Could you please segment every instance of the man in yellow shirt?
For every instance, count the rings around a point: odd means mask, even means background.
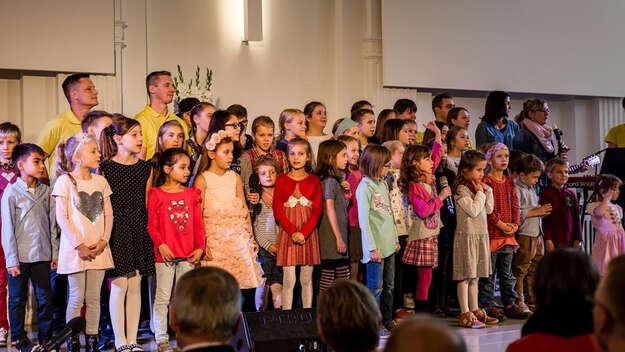
[[[141,124],[144,145],[140,157],[149,160],[154,154],[158,136],[158,130],[163,123],[170,120],[177,120],[181,125],[185,134],[185,140],[188,139],[188,128],[185,122],[177,116],[168,110],[168,104],[172,102],[175,91],[170,72],[166,71],[156,71],[150,73],[146,79],[146,87],[150,101],[146,107],[134,117]]]
[[[59,142],[68,138],[81,131],[81,122],[84,115],[92,108],[98,104],[98,93],[88,73],[77,73],[69,76],[63,81],[62,86],[63,91],[70,105],[70,109],[58,115],[47,123],[42,130],[38,138],[37,143],[46,153],[46,164],[51,179],[55,174],[56,159],[55,150]]]
[[[619,124],[619,125],[612,127],[609,131],[605,138],[605,142],[606,142],[609,148],[625,148],[625,124]],[[625,98],[623,98],[622,103],[623,108],[625,109]]]

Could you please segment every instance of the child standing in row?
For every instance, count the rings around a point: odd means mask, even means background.
[[[402,159],[401,176],[399,184],[404,194],[408,196],[413,209],[411,213],[411,225],[408,231],[408,241],[402,257],[403,263],[417,267],[418,277],[415,294],[415,308],[422,312],[429,312],[428,301],[428,295],[432,277],[432,269],[438,266],[438,236],[441,225],[439,210],[443,204],[443,200],[451,195],[451,189],[447,187],[443,188],[437,197],[433,172],[440,162],[441,158],[440,132],[433,122],[427,126],[435,131],[436,135],[431,154],[428,147],[420,145],[412,145],[408,147]]]
[[[256,307],[258,311],[264,311],[267,307],[267,298],[270,289],[271,292],[274,309],[281,309],[282,305],[282,283],[283,279],[282,268],[278,266],[276,260],[278,241],[278,227],[273,212],[273,204],[274,188],[277,177],[281,172],[281,168],[275,159],[268,157],[262,157],[255,162],[255,171],[259,178],[262,189],[259,202],[260,206],[258,212],[255,216],[254,227],[255,239],[259,246],[258,256],[263,270],[264,285],[258,287],[256,291]]]
[[[55,226],[54,210],[50,200],[50,190],[48,186],[38,181],[44,174],[45,167],[43,161],[45,153],[39,146],[27,143],[17,145],[12,152],[12,161],[19,171],[19,178],[13,183],[8,185],[4,191],[1,203],[2,223],[2,246],[5,252],[8,277],[9,299],[9,318],[14,344],[22,351],[29,351],[33,348],[24,330],[25,310],[29,292],[29,282],[34,288],[38,306],[38,336],[39,344],[44,344],[52,338],[52,303],[50,287],[50,270],[57,268],[58,244],[57,236],[50,236]]]
[[[206,236],[205,256],[201,265],[219,267],[231,273],[236,279],[242,291],[244,300],[243,311],[255,311],[255,289],[262,285],[262,270],[257,259],[258,248],[253,236],[249,211],[245,204],[242,181],[239,175],[230,169],[234,156],[235,140],[238,136],[238,131],[234,135],[224,129],[212,134],[205,145],[210,163],[207,169],[196,178],[194,186],[199,189],[202,195],[202,202],[204,225]]]
[[[545,168],[547,176],[552,183],[540,192],[539,204],[551,204],[552,208],[551,214],[543,218],[543,227],[546,251],[551,251],[556,248],[567,247],[580,248],[582,240],[581,222],[580,218],[578,201],[575,192],[566,186],[569,177],[568,170],[568,163],[564,160],[560,158],[555,158],[548,161]]]
[[[622,225],[623,209],[619,205],[612,203],[619,197],[621,181],[617,176],[606,174],[599,176],[595,186],[594,197],[594,201],[588,205],[588,213],[592,214],[592,220],[596,233],[592,254],[599,270],[600,276],[606,276],[608,264],[610,260],[620,255],[625,254],[625,232]]]
[[[288,143],[295,138],[299,138],[306,139],[306,119],[304,113],[298,109],[284,109],[279,116],[279,124],[280,134],[277,140],[275,148],[283,152],[288,154],[287,149]]]
[[[348,247],[347,201],[350,197],[349,190],[349,185],[344,179],[343,171],[347,166],[346,146],[342,142],[334,140],[326,140],[319,145],[316,175],[321,179],[324,202],[324,210],[319,229],[319,240],[321,260],[321,277],[319,291],[323,291],[330,287],[335,280],[350,278]]]
[[[283,267],[283,289],[282,293],[283,309],[288,310],[292,309],[293,289],[296,281],[295,274],[296,266],[300,266],[300,282],[302,289],[302,298],[303,308],[311,308],[313,299],[313,286],[312,281],[313,265],[320,265],[320,256],[317,224],[322,214],[322,194],[321,185],[318,177],[306,171],[311,159],[311,148],[306,140],[296,138],[288,143],[287,153],[290,167],[289,173],[280,175],[276,182],[273,206],[274,215],[280,226],[279,242],[277,254],[277,265]]]
[[[17,126],[9,122],[0,123],[0,200],[4,191],[8,185],[14,183],[18,177],[18,171],[13,162],[12,157],[13,150],[21,141],[21,132]],[[7,276],[5,258],[5,253],[0,245],[0,347],[6,346],[7,342],[9,327],[7,312]],[[0,220],[0,232],[2,223]]]
[[[173,351],[167,333],[168,308],[172,290],[175,280],[194,268],[199,262],[202,256],[205,243],[205,234],[202,217],[200,191],[195,188],[184,187],[190,175],[190,159],[184,150],[179,148],[170,148],[161,153],[159,160],[159,176],[156,180],[155,186],[148,191],[148,231],[153,242],[156,261],[156,290],[153,306],[153,328],[157,347],[159,352]]]
[[[544,254],[544,244],[541,227],[541,217],[551,214],[551,204],[539,205],[535,188],[543,172],[542,161],[532,154],[525,154],[515,164],[518,175],[516,182],[517,195],[519,200],[521,224],[517,232],[516,237],[519,247],[514,256],[512,270],[514,276],[516,280],[515,289],[517,296],[517,304],[522,312],[531,312],[530,306],[535,302],[533,288],[536,268]],[[525,302],[525,290],[528,294],[529,302]]]
[[[115,347],[118,352],[127,351],[137,352],[143,350],[137,343],[137,333],[141,308],[141,276],[155,276],[155,259],[152,242],[147,230],[148,215],[147,210],[147,192],[152,186],[152,168],[149,162],[139,159],[135,156],[141,151],[143,140],[140,123],[136,120],[119,115],[113,118],[113,123],[102,132],[100,146],[103,160],[100,164],[100,170],[108,182],[112,191],[111,199],[114,215],[113,227],[109,243],[115,267],[107,271],[106,276],[112,279],[109,304],[112,324],[115,337]]]
[[[113,213],[110,197],[112,192],[107,181],[103,176],[92,173],[91,170],[97,169],[100,159],[100,155],[96,141],[91,135],[82,132],[58,144],[56,153],[58,161],[57,179],[52,194],[55,198],[56,218],[61,230],[61,235],[59,252],[58,273],[68,275],[68,301],[66,315],[66,322],[81,315],[81,309],[85,304],[86,334],[87,351],[99,351],[98,342],[98,331],[100,316],[100,293],[106,269],[113,269],[113,260],[109,246],[109,242],[113,225]],[[67,351],[72,352],[79,352],[81,345],[77,335],[69,338],[67,342]]]
[[[480,280],[480,302],[487,312],[501,321],[506,317],[516,319],[525,319],[529,317],[528,312],[522,312],[516,304],[517,296],[514,289],[515,281],[511,268],[514,252],[519,246],[514,236],[520,223],[518,198],[514,181],[504,174],[509,162],[509,151],[505,144],[497,143],[488,149],[486,156],[489,165],[488,172],[483,182],[492,188],[494,200],[494,209],[488,217],[488,224],[490,243],[491,259],[493,267],[493,274],[487,279]],[[494,273],[498,276],[504,309],[503,313],[496,305],[494,299]]]
[[[395,323],[393,319],[393,293],[395,254],[399,247],[398,237],[391,210],[388,187],[385,180],[390,164],[391,155],[389,150],[382,146],[376,145],[371,145],[365,148],[360,163],[360,167],[363,177],[356,191],[356,195],[358,202],[358,216],[362,237],[363,254],[362,261],[366,266],[366,279],[367,287],[372,293],[380,306],[384,326],[387,331],[393,330]]]
[[[358,140],[354,137],[342,135],[336,139],[346,144],[347,165],[346,170],[346,180],[350,187],[350,193],[351,197],[349,201],[347,210],[348,214],[348,250],[350,265],[350,277],[355,280],[358,280],[359,269],[361,265],[362,255],[362,243],[361,232],[359,226],[357,201],[356,196],[356,190],[362,178],[362,174],[359,169],[360,149]]]
[[[454,194],[456,207],[457,221],[453,252],[453,279],[458,281],[457,292],[461,312],[459,320],[461,326],[474,329],[483,328],[488,324],[497,324],[498,320],[488,316],[484,310],[479,308],[478,301],[478,279],[490,277],[492,271],[488,232],[488,225],[487,214],[492,213],[494,200],[491,188],[482,181],[487,164],[484,154],[470,149],[463,154],[458,169],[458,174],[454,183]]]

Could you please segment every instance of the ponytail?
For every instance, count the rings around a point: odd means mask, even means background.
[[[137,120],[128,118],[121,114],[114,114],[113,116],[111,125],[105,128],[101,134],[99,144],[102,160],[109,160],[118,153],[118,146],[114,139],[114,136],[122,136],[129,132],[129,130],[136,126],[141,126]]]

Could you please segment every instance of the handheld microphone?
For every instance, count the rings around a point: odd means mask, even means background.
[[[260,182],[260,179],[257,173],[254,173],[250,175],[248,182],[250,193],[255,193],[259,194],[259,198],[262,194],[262,186]],[[251,214],[258,214],[261,210],[260,198],[258,204],[251,205],[250,210]]]
[[[59,334],[55,336],[48,342],[44,346],[39,345],[33,346],[32,352],[45,352],[56,351],[60,350],[60,345],[64,343],[66,339],[70,337],[78,334],[85,329],[86,324],[86,320],[81,317],[75,317],[67,323],[65,327]]]
[[[444,202],[450,214],[454,214],[455,212],[454,206],[450,197],[444,198]],[[446,176],[441,176],[439,179],[440,184],[442,189],[449,186]]]

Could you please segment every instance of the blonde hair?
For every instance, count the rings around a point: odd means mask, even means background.
[[[397,140],[390,140],[383,143],[382,142],[382,146],[383,146],[390,150],[392,154],[393,153],[397,151],[397,150],[404,147],[403,143]]]
[[[284,138],[286,133],[285,127],[286,123],[292,123],[296,116],[300,114],[305,116],[303,112],[301,110],[293,108],[289,108],[282,111],[279,117],[279,132],[280,134],[278,140],[280,140]]]
[[[525,119],[530,119],[529,114],[530,112],[534,112],[543,109],[546,101],[542,99],[534,98],[536,99],[529,99],[524,102],[522,111],[515,117],[515,122],[520,123]]]
[[[77,183],[70,173],[76,169],[77,165],[74,159],[74,157],[80,153],[84,145],[92,141],[96,143],[96,139],[92,136],[84,132],[80,132],[75,135],[59,143],[56,149],[57,160],[56,167],[56,176],[58,177],[62,175],[68,175],[75,187]]]

